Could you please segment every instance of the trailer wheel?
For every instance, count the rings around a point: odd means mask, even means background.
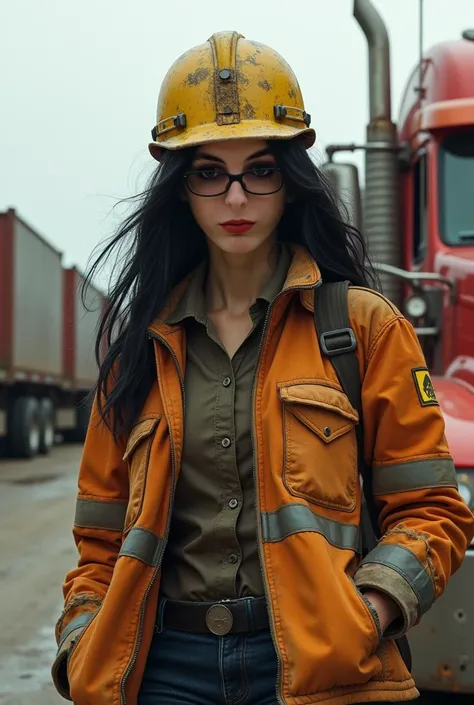
[[[51,451],[54,445],[55,432],[54,406],[50,398],[44,398],[40,400],[40,437],[39,452],[46,455]]]
[[[12,453],[17,457],[31,458],[37,455],[39,451],[41,431],[40,414],[40,407],[37,399],[33,397],[20,397],[15,400],[12,411],[10,432],[9,435]]]

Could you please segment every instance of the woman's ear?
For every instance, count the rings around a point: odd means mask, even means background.
[[[187,191],[185,186],[183,184],[180,189],[179,197],[182,202],[188,202],[188,196]]]
[[[290,191],[287,191],[285,202],[290,204],[295,202],[295,198],[294,194]]]

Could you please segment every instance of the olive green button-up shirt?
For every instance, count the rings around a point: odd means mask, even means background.
[[[291,252],[283,245],[276,272],[249,311],[253,324],[252,330],[231,360],[206,313],[204,288],[207,271],[207,262],[196,269],[183,296],[167,322],[185,325],[187,333],[187,360],[184,383],[185,391],[184,441],[181,467],[177,484],[168,543],[163,562],[161,596],[176,600],[208,601],[264,595],[256,538],[257,532],[251,429],[252,417],[252,385],[265,318],[270,302],[282,290],[291,260]]]

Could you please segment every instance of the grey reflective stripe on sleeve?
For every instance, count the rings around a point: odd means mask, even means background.
[[[126,556],[135,558],[152,567],[157,567],[160,565],[164,547],[164,541],[162,537],[158,537],[152,532],[146,529],[137,527],[130,530],[117,557]]]
[[[79,628],[83,628],[89,624],[93,617],[97,614],[97,610],[95,611],[81,614],[70,621],[61,633],[61,637],[59,641],[58,652],[66,639],[74,630]]]
[[[305,505],[297,503],[292,503],[283,506],[275,511],[261,514],[263,538],[264,542],[278,542],[293,534],[304,532],[315,532],[321,534],[328,542],[336,547],[343,549],[357,550],[359,545],[359,529],[357,525],[347,524],[318,515]]]
[[[90,499],[77,499],[74,523],[75,527],[82,528],[103,529],[107,530],[122,531],[124,526],[125,517],[128,504],[128,500],[112,501],[98,501]]]
[[[433,581],[428,571],[419,560],[413,552],[403,546],[390,544],[382,544],[373,549],[361,562],[360,566],[370,563],[380,564],[392,569],[405,579],[417,596],[421,614],[424,614],[433,604],[435,597],[435,590]]]
[[[435,458],[384,466],[375,466],[373,470],[373,495],[382,495],[414,490],[442,487],[458,487],[454,465],[451,458]]]

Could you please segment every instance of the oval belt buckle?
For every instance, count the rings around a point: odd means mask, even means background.
[[[233,616],[231,611],[225,606],[221,604],[215,604],[209,608],[206,614],[206,624],[210,632],[219,636],[223,636],[229,633],[233,625]]]

